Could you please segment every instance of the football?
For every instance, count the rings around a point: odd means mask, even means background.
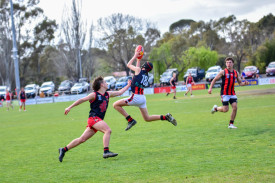
[[[139,52],[139,54],[137,58],[139,59],[143,59],[142,58],[144,54],[144,50],[142,46],[140,45],[138,45],[135,50],[137,52]]]

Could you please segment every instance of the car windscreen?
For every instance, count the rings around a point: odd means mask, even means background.
[[[127,78],[121,78],[117,81],[120,82],[125,82],[129,79]]]
[[[7,90],[4,89],[0,89],[0,92],[5,92]]]
[[[211,69],[206,72],[218,72],[218,70],[216,69]]]
[[[44,85],[42,86],[40,87],[42,88],[51,87],[51,85]]]
[[[271,64],[273,65],[269,65],[268,68],[275,68],[275,64]]]
[[[255,71],[257,69],[253,68],[246,68],[245,67],[244,72],[248,72]]]
[[[186,74],[187,72],[187,74],[191,73],[192,74],[196,74],[196,70],[192,70],[194,69],[190,70],[187,70]]]
[[[170,73],[163,73],[162,75],[163,77],[167,77],[173,75]]]
[[[25,87],[25,90],[33,90],[35,88],[31,87]]]
[[[77,83],[73,86],[82,86],[84,84],[81,83]]]
[[[66,82],[67,83],[61,83],[61,85],[59,86],[66,87],[70,86],[70,84]]]

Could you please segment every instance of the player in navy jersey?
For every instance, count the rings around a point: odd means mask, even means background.
[[[229,124],[228,128],[233,129],[237,128],[238,127],[234,126],[234,122],[237,112],[237,97],[234,88],[235,80],[236,82],[236,79],[240,86],[244,86],[249,84],[248,83],[247,81],[242,82],[241,77],[237,71],[233,69],[234,63],[234,59],[229,57],[225,59],[226,64],[226,68],[218,73],[218,74],[213,80],[208,91],[209,95],[210,94],[212,93],[212,89],[216,81],[217,81],[221,78],[222,78],[222,82],[221,91],[220,96],[221,94],[221,99],[223,106],[218,107],[217,105],[214,105],[211,111],[212,114],[219,111],[220,112],[227,112],[229,109],[229,103],[231,104],[232,108],[231,118]]]
[[[109,102],[109,98],[121,95],[126,91],[127,91],[131,84],[131,81],[129,80],[127,85],[119,91],[105,91],[108,89],[108,85],[102,77],[97,77],[93,83],[93,88],[94,92],[85,97],[82,98],[76,101],[71,105],[65,109],[65,116],[69,113],[72,108],[84,102],[89,101],[90,103],[90,108],[89,117],[87,122],[88,124],[84,132],[80,137],[73,140],[68,145],[63,148],[59,148],[59,161],[62,162],[64,156],[67,151],[83,143],[94,135],[98,131],[104,132],[103,139],[103,143],[104,149],[103,158],[115,157],[119,154],[109,151],[109,144],[111,132],[110,128],[104,120],[104,118]]]
[[[176,86],[177,82],[176,84],[177,80],[176,74],[174,71],[172,77],[170,80],[171,89],[172,91],[169,92],[165,95],[167,96],[171,93],[172,93],[173,90],[174,96],[173,99],[176,99]]]
[[[21,111],[23,105],[23,108],[25,112],[26,110],[25,104],[26,100],[26,95],[24,89],[24,87],[22,87],[19,93],[20,105],[19,111]]]
[[[128,122],[128,124],[125,130],[127,131],[137,123],[123,108],[123,106],[135,106],[139,107],[141,113],[145,121],[149,122],[159,120],[167,120],[173,124],[175,127],[177,124],[176,120],[172,117],[172,115],[168,113],[165,115],[149,115],[148,112],[146,104],[146,98],[144,95],[144,87],[148,85],[148,72],[150,72],[153,68],[153,64],[149,62],[148,61],[143,64],[141,68],[140,67],[140,59],[137,59],[139,52],[135,52],[135,54],[132,59],[128,62],[127,67],[133,71],[135,72],[135,74],[132,81],[131,87],[132,95],[128,98],[122,99],[117,101],[113,104],[114,108],[124,116]],[[132,65],[135,60],[137,60],[136,66]]]

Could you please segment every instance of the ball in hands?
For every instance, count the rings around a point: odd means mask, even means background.
[[[138,45],[135,50],[136,52],[140,52],[139,53],[137,58],[139,59],[143,59],[142,58],[144,54],[144,50],[142,46],[140,45]]]

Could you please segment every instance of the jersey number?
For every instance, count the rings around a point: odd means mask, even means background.
[[[148,76],[144,75],[142,75],[141,85],[142,84],[144,86],[148,86]]]

